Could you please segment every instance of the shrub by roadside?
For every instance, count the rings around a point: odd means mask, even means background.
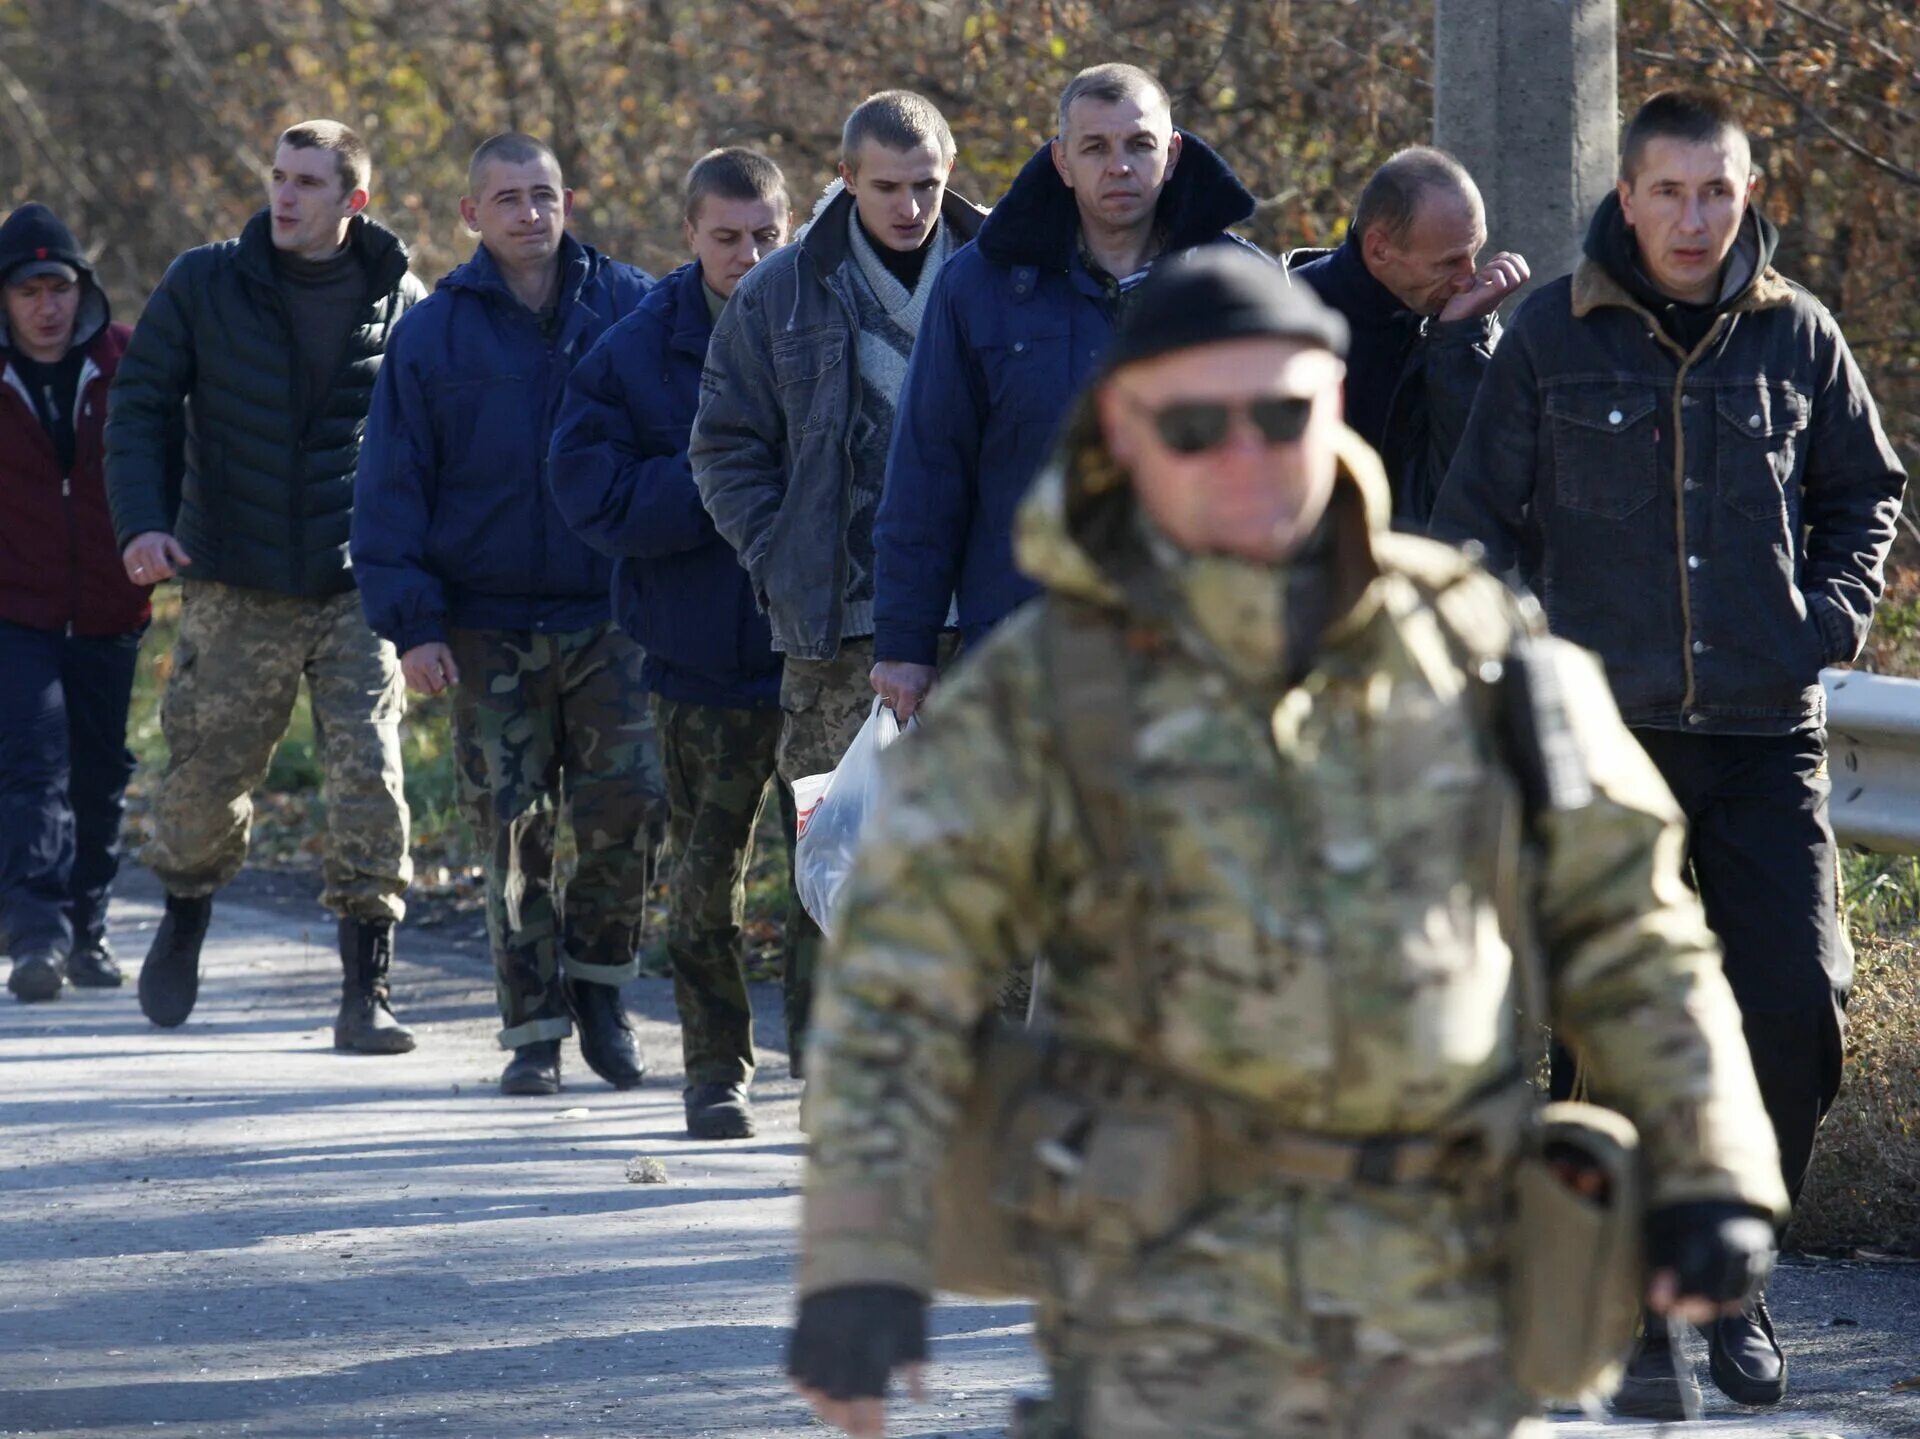
[[[1845,861],[1851,930],[1856,950],[1856,981],[1849,1009],[1848,1054],[1841,1093],[1822,1130],[1813,1169],[1791,1233],[1794,1247],[1816,1250],[1871,1249],[1920,1256],[1920,943],[1920,858],[1854,855]]]

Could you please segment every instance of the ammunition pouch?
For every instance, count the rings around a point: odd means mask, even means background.
[[[1310,1186],[1482,1185],[1492,1192],[1514,1161],[1513,1143],[1522,1133],[1533,1092],[1516,1078],[1433,1134],[1352,1139],[1282,1130],[1261,1121],[1256,1105],[1157,1074],[1132,1059],[1069,1045],[1031,1031],[992,1024],[978,1043],[976,1077],[949,1137],[942,1170],[934,1183],[933,1265],[937,1288],[982,1297],[1066,1298],[1071,1287],[1061,1265],[1071,1258],[1122,1269],[1144,1249],[1182,1230],[1203,1206],[1270,1183]]]
[[[1573,1400],[1612,1390],[1634,1337],[1642,1305],[1644,1203],[1637,1132],[1622,1115],[1590,1104],[1565,1102],[1544,1105],[1529,1128],[1513,1169],[1507,1299],[1513,1377],[1521,1389],[1542,1401]]]

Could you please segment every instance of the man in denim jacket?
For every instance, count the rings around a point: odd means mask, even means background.
[[[1435,534],[1481,543],[1492,568],[1517,571],[1544,603],[1552,630],[1601,654],[1623,715],[1674,791],[1689,819],[1688,865],[1724,953],[1792,1195],[1806,1177],[1818,1124],[1839,1089],[1843,1005],[1853,964],[1839,916],[1820,669],[1857,655],[1879,598],[1905,477],[1835,320],[1817,300],[1769,266],[1777,233],[1749,203],[1755,183],[1746,136],[1719,99],[1673,91],[1649,99],[1623,135],[1621,180],[1593,218],[1579,269],[1528,299],[1496,352],[1432,517]],[[1786,1391],[1786,1370],[1763,1300],[1709,1330],[1713,1381],[1744,1404],[1777,1403]],[[1641,1416],[1681,1418],[1681,1383],[1663,1337],[1650,1336],[1635,1355],[1615,1407]]]

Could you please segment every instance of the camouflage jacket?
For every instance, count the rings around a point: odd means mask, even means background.
[[[1514,968],[1496,913],[1497,813],[1513,782],[1456,655],[1460,632],[1497,655],[1528,619],[1506,589],[1445,546],[1385,531],[1385,481],[1370,450],[1347,436],[1310,653],[1287,655],[1298,598],[1284,570],[1184,559],[1151,539],[1084,406],[1055,465],[1023,506],[1018,553],[1049,593],[1008,621],[933,695],[924,732],[888,751],[885,789],[846,892],[837,945],[821,975],[809,1064],[811,1140],[802,1289],[877,1281],[927,1289],[930,1181],[974,1062],[974,1035],[1016,957],[1049,956],[1051,1007],[1064,1038],[1144,1058],[1163,1071],[1258,1107],[1273,1124],[1337,1137],[1416,1133],[1438,1126],[1478,1092],[1523,1067]],[[1551,965],[1551,1019],[1645,1136],[1652,1204],[1725,1197],[1784,1213],[1776,1150],[1711,932],[1681,876],[1682,818],[1650,763],[1619,720],[1597,663],[1569,645],[1542,640],[1556,670],[1593,796],[1540,819],[1536,928]],[[1090,603],[1127,630],[1135,772],[1129,779],[1145,901],[1136,913],[1151,994],[1130,993],[1112,961],[1112,894],[1057,747],[1074,742],[1074,717],[1060,718],[1048,608]]]

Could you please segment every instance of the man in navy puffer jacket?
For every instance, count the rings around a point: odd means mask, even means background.
[[[639,683],[643,654],[610,620],[608,563],[574,536],[554,506],[545,478],[549,437],[571,367],[601,333],[637,305],[651,282],[642,271],[611,261],[564,233],[571,200],[551,149],[525,135],[492,137],[474,153],[461,215],[482,243],[396,331],[376,388],[356,482],[351,554],[369,627],[395,643],[410,688],[431,696],[451,687],[463,801],[486,854],[487,910],[503,1024],[500,1043],[516,1052],[501,1079],[503,1093],[556,1093],[560,1042],[577,1024],[588,1065],[619,1089],[637,1085],[644,1070],[617,987],[637,973],[636,951],[665,804],[658,754]],[[563,910],[554,902],[551,842],[557,810],[569,809],[580,848]]]
[[[1060,97],[1059,135],[1036,153],[935,288],[907,374],[875,528],[877,581],[872,682],[904,722],[932,684],[939,634],[956,600],[963,644],[971,645],[1039,587],[1013,566],[1013,515],[1072,401],[1093,371],[1132,292],[1158,258],[1216,242],[1253,247],[1227,231],[1253,214],[1255,199],[1199,138],[1173,127],[1168,94],[1154,77],[1131,65],[1107,64],[1080,72]]]
[[[667,779],[673,868],[667,942],[682,1029],[687,1129],[695,1138],[744,1138],[755,1132],[746,1091],[756,1066],[742,946],[743,886],[756,815],[769,782],[777,784],[790,845],[794,823],[791,791],[777,774],[782,664],[747,572],[708,516],[693,478],[688,451],[708,344],[719,313],[744,275],[787,239],[791,210],[785,179],[770,158],[731,147],[703,156],[685,177],[685,235],[697,258],[665,277],[632,314],[608,330],[575,369],[554,435],[550,470],[555,500],[578,536],[614,561],[615,619],[648,653],[642,683],[651,694]],[[800,966],[788,964],[788,1032],[798,1018]]]

